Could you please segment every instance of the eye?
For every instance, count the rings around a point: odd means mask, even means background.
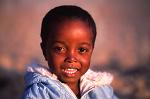
[[[88,49],[86,48],[80,47],[82,48],[80,48],[77,50],[81,53],[85,53],[88,52]]]
[[[64,53],[65,52],[65,48],[63,47],[56,46],[53,48],[55,52],[60,53]]]

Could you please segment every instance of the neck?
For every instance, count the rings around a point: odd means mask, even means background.
[[[80,85],[79,81],[75,83],[67,83],[67,84],[77,97],[80,98],[81,97],[80,92]]]

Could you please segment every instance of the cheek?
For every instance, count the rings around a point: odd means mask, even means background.
[[[91,58],[91,54],[89,55],[85,55],[80,58],[80,61],[83,67],[85,68],[89,68]]]
[[[81,59],[82,63],[86,64],[90,63],[90,57],[82,57]]]
[[[57,75],[61,74],[60,73],[61,67],[62,61],[63,63],[63,58],[59,56],[55,55],[52,55],[50,59],[49,57],[48,63],[49,67],[53,70],[51,71]]]
[[[48,57],[48,62],[49,66],[54,66],[56,68],[57,67],[61,67],[59,66],[63,63],[64,57],[63,56],[51,53]]]

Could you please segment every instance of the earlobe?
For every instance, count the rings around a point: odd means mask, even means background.
[[[40,45],[45,59],[47,61],[46,48],[46,47],[42,41],[40,44]]]

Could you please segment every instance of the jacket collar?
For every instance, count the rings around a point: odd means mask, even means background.
[[[99,87],[104,85],[108,85],[111,84],[112,80],[113,80],[113,76],[109,73],[105,72],[95,72],[89,69],[81,78],[80,83],[80,87],[81,95],[85,94],[87,92],[95,87]],[[57,80],[57,76],[54,74],[52,74],[48,68],[45,67],[47,66],[43,66],[39,64],[35,65],[37,66],[28,66],[27,68],[27,72],[25,78],[25,82],[26,80],[27,85],[30,85],[34,83],[43,82],[48,82],[48,80],[49,78],[53,80]]]

